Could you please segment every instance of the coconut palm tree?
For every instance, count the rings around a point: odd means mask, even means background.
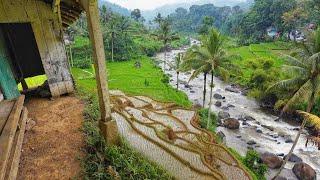
[[[158,31],[154,36],[156,36],[158,40],[162,41],[164,50],[164,54],[163,69],[165,72],[165,69],[167,61],[167,53],[169,45],[169,43],[175,40],[178,40],[179,38],[177,34],[172,32],[171,27],[171,23],[169,17],[168,17],[164,19],[160,22],[160,25]]]
[[[298,102],[307,101],[308,103],[306,110],[309,114],[311,112],[316,100],[317,96],[320,91],[320,29],[318,29],[312,36],[311,40],[307,43],[303,44],[304,50],[304,58],[298,59],[294,57],[290,56],[286,56],[286,64],[283,69],[294,74],[293,78],[281,81],[275,84],[268,89],[268,91],[273,90],[290,89],[294,92],[292,96],[286,104],[282,110],[280,117],[282,116],[283,112],[287,111],[291,106]],[[279,171],[275,177],[277,177],[281,172],[291,155],[298,141],[305,123],[303,122],[291,149],[282,166]]]
[[[224,79],[228,79],[229,74],[225,67],[227,67],[228,62],[228,58],[226,53],[223,48],[224,39],[220,33],[216,29],[211,29],[206,37],[204,35],[201,39],[202,45],[200,46],[193,46],[187,53],[184,63],[184,67],[191,67],[195,70],[189,79],[192,80],[201,73],[211,73],[210,92],[209,109],[208,116],[207,129],[210,125],[210,119],[212,101],[213,87],[214,87],[213,80],[215,74],[220,74]]]
[[[178,53],[173,64],[172,63],[168,63],[170,64],[168,65],[176,71],[176,76],[177,80],[176,89],[179,90],[179,81],[180,67],[183,57],[183,53]]]

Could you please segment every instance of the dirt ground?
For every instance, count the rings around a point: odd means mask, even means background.
[[[83,155],[84,137],[80,130],[83,120],[83,114],[84,105],[77,97],[67,96],[52,100],[36,98],[29,100],[26,104],[27,108],[29,111],[29,117],[36,122],[36,125],[26,133],[22,150],[22,154],[19,171],[18,179],[79,179],[81,170],[79,158]]]

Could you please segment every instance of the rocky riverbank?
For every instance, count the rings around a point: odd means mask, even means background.
[[[235,85],[228,84],[215,77],[214,80],[214,104],[211,111],[215,111],[219,118],[219,126],[216,131],[224,135],[227,146],[231,147],[237,150],[241,155],[245,155],[248,149],[254,149],[264,156],[264,161],[269,167],[268,178],[272,177],[282,163],[284,155],[288,153],[292,145],[294,139],[300,127],[281,121],[275,121],[279,118],[271,114],[264,112],[256,101],[245,96],[246,92]],[[312,176],[312,172],[320,174],[320,153],[316,147],[305,147],[306,135],[305,131],[301,137],[294,152],[296,158],[291,157],[290,161],[281,175],[287,179],[296,179],[300,176]],[[202,104],[203,94],[203,85],[204,77],[200,76],[194,80],[187,84],[191,73],[180,73],[180,90],[186,93],[191,101],[196,105]],[[167,66],[163,71],[170,76],[170,84],[175,87],[177,80],[175,71]],[[167,61],[173,62],[176,55],[180,52],[185,52],[186,48],[178,50],[173,50],[167,53]],[[163,60],[165,54],[159,53],[156,58]],[[209,100],[209,92],[207,94],[206,100]],[[208,86],[207,92],[209,91],[209,81]],[[307,164],[301,164],[302,162]]]

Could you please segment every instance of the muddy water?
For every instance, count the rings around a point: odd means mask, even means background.
[[[275,154],[287,154],[293,144],[284,142],[289,139],[294,140],[297,133],[297,126],[292,125],[282,121],[279,122],[275,121],[277,117],[262,111],[259,105],[255,100],[241,94],[241,92],[236,93],[224,90],[231,85],[224,82],[214,76],[214,85],[213,94],[218,94],[225,98],[223,99],[214,99],[213,102],[219,101],[223,104],[220,108],[212,104],[212,110],[218,114],[218,112],[223,111],[229,113],[232,118],[241,119],[241,117],[249,116],[254,119],[243,124],[243,121],[240,121],[240,130],[230,130],[223,127],[218,127],[216,131],[222,131],[226,136],[226,145],[235,149],[243,156],[247,152],[248,148],[253,148],[259,152],[271,152]],[[202,104],[203,95],[203,83],[204,79],[203,74],[186,85],[190,77],[190,73],[180,73],[180,90],[186,93],[191,101],[195,104]],[[316,147],[305,147],[306,136],[304,132],[301,137],[295,149],[294,153],[303,159],[303,161],[313,167],[317,171],[318,177],[320,174],[320,153]],[[170,76],[170,84],[174,87],[176,87],[176,72],[167,65],[166,66],[164,72]],[[179,50],[173,50],[167,53],[167,62],[172,63],[179,52],[185,52],[186,48],[183,48]],[[295,178],[291,171],[294,163],[287,162],[286,168],[288,169],[284,175],[290,179],[295,179]],[[164,53],[159,53],[155,58],[164,61]],[[208,107],[209,95],[209,83],[208,81],[207,90],[206,104]],[[256,145],[247,145],[248,141],[254,141]],[[270,177],[276,172],[270,170],[268,177]],[[160,64],[160,68],[164,68],[163,64]],[[207,80],[211,79],[208,75]]]

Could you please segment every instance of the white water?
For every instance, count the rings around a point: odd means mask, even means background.
[[[253,148],[259,152],[270,152],[275,154],[282,153],[287,154],[292,146],[292,143],[285,143],[285,139],[280,135],[289,135],[293,141],[294,140],[298,131],[293,129],[297,127],[281,121],[279,122],[274,121],[277,117],[262,111],[259,105],[255,100],[243,95],[240,93],[234,93],[226,91],[225,88],[231,86],[214,76],[214,86],[213,94],[218,93],[226,98],[223,100],[218,100],[222,102],[222,107],[230,104],[236,107],[226,110],[232,117],[237,119],[243,116],[248,115],[256,119],[256,121],[247,121],[249,125],[242,125],[242,122],[239,130],[230,130],[223,127],[218,127],[216,131],[222,131],[226,136],[226,145],[237,150],[241,155],[245,155],[248,147],[247,142],[250,140],[254,140],[258,146]],[[305,148],[306,135],[302,134],[298,143],[294,151],[295,154],[302,158],[304,162],[308,164],[316,170],[319,179],[320,173],[320,151],[318,151],[316,147],[309,146]],[[195,104],[202,104],[203,94],[203,83],[204,79],[202,75],[188,83],[191,87],[187,88],[182,84],[179,86],[182,91],[186,93],[191,101]],[[167,53],[167,62],[173,63],[175,58],[179,52],[185,52],[186,48],[183,48],[179,50],[173,50]],[[174,87],[176,87],[176,72],[167,65],[164,73],[172,75],[170,84]],[[180,73],[179,82],[188,82],[191,73]],[[209,83],[211,77],[207,76],[207,92],[206,103],[208,106],[210,88]],[[224,110],[220,108],[212,105],[212,110],[217,113]],[[294,175],[290,171],[284,175],[290,179],[295,179]],[[156,57],[157,59],[164,60],[164,53],[159,53]],[[291,170],[294,164],[294,163],[287,162],[286,168]],[[273,131],[262,127],[261,125],[271,126],[275,130]],[[276,171],[270,171],[268,177],[270,178]],[[262,133],[256,133],[257,128],[262,130]],[[278,138],[273,138],[272,135],[279,135],[279,136]],[[163,68],[162,62],[159,67]],[[217,101],[215,98],[213,104]],[[236,136],[242,136],[240,138]]]

